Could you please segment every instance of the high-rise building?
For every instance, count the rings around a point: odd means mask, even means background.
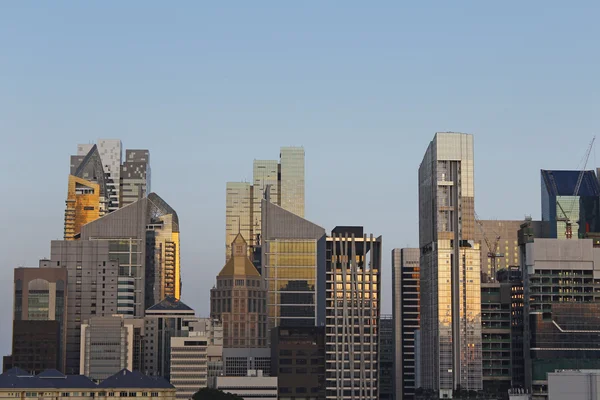
[[[13,365],[33,373],[38,373],[50,368],[63,371],[65,366],[65,348],[67,293],[67,270],[63,268],[42,268],[48,260],[42,260],[39,268],[15,268],[14,273],[14,303],[12,353]]]
[[[133,369],[134,331],[133,325],[128,323],[122,316],[109,316],[107,317],[93,317],[81,324],[81,350],[80,373],[94,380],[103,380],[109,377],[125,368],[131,370]]]
[[[48,267],[67,268],[67,299],[66,362],[65,371],[69,374],[79,374],[80,367],[81,324],[94,316],[110,316],[117,313],[117,299],[119,262],[110,257],[108,241],[97,241],[79,240],[75,241],[51,241],[51,256],[49,261],[42,260]]]
[[[394,341],[393,330],[394,326],[393,315],[381,315],[380,319],[379,334],[379,374],[378,372],[379,379],[378,400],[390,400],[394,399],[393,391],[394,371]]]
[[[541,198],[542,220],[548,223],[548,233],[547,237],[563,239],[583,237],[586,232],[600,232],[600,185],[594,171],[569,171],[541,170]]]
[[[380,302],[381,254],[382,238],[364,234],[362,227],[336,227],[327,238],[326,275],[326,399],[378,399],[378,359]]]
[[[308,326],[304,327],[278,327],[271,330],[271,358],[272,362],[271,375],[278,377],[278,398],[282,399],[286,398],[292,400],[325,399],[325,334],[324,327]]]
[[[122,142],[118,139],[98,139],[97,147],[101,158],[104,170],[108,178],[107,183],[109,190],[109,211],[117,210],[120,206],[119,202],[120,196],[120,178],[122,159]]]
[[[524,356],[525,388],[532,391],[533,399],[546,399],[548,395],[548,387],[547,374],[556,370],[571,369],[600,369],[600,342],[597,337],[600,329],[600,238],[566,240],[539,238],[523,235],[522,246],[522,262],[524,297]]]
[[[99,218],[104,212],[100,195],[100,188],[98,184],[70,175],[69,178],[65,215],[64,228],[64,240],[75,240],[80,233],[82,226]]]
[[[148,150],[131,150],[127,149],[125,153],[125,160],[121,166],[120,179],[120,195],[119,206],[123,207],[147,196],[151,191],[151,181],[150,156]]]
[[[418,248],[392,249],[392,293],[393,301],[392,305],[393,317],[394,358],[393,389],[395,400],[413,399],[417,388],[415,375],[418,364],[416,353],[415,333],[420,327],[420,274],[419,261],[420,253]]]
[[[325,322],[325,264],[326,234],[323,228],[296,215],[271,202],[269,197],[262,200],[262,217],[261,272],[268,285],[267,305],[269,330],[275,327],[323,326]]]
[[[304,170],[304,149],[300,147],[282,147],[280,151],[280,161],[274,160],[255,160],[253,164],[253,185],[241,182],[228,182],[226,194],[226,260],[229,260],[231,253],[230,245],[235,237],[239,233],[248,241],[249,255],[252,255],[255,247],[260,245],[262,218],[261,203],[267,189],[272,202],[299,216],[304,218],[305,202],[304,189],[305,185]]]
[[[208,387],[208,349],[209,345],[206,337],[198,336],[200,337],[192,336],[188,337],[171,337],[170,365],[170,382],[176,387],[177,391],[176,398],[186,400],[190,399],[201,388]]]
[[[255,348],[267,346],[267,330],[266,289],[264,281],[248,257],[247,241],[239,233],[231,244],[232,256],[217,276],[217,285],[211,291],[211,317],[223,321],[223,344],[225,348]]]
[[[455,389],[482,390],[481,298],[480,285],[480,249],[475,240],[473,135],[460,133],[437,133],[429,145],[419,169],[419,221],[421,317],[422,381],[423,388],[436,391],[441,398],[451,398]]]

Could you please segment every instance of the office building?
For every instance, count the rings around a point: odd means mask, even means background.
[[[325,322],[325,260],[326,234],[323,228],[304,219],[271,202],[268,196],[262,202],[262,218],[261,273],[267,284],[268,290],[267,302],[268,316],[268,328],[273,329],[274,327],[323,326]]]
[[[103,380],[124,369],[133,370],[134,330],[133,325],[127,324],[122,315],[108,317],[93,317],[81,325],[81,349],[80,374],[95,380]]]
[[[422,381],[423,388],[436,391],[441,398],[452,397],[453,390],[457,389],[478,391],[482,389],[481,333],[480,250],[475,240],[473,135],[460,133],[437,133],[429,145],[419,169],[419,226],[421,297]]]
[[[247,376],[221,376],[216,378],[216,389],[239,396],[245,400],[265,400],[278,399],[277,394],[278,382],[277,377],[264,376],[262,370],[254,370],[249,372]]]
[[[271,376],[278,377],[278,398],[294,400],[325,399],[325,332],[324,327],[307,326],[303,327],[278,327],[271,330]]]
[[[228,348],[254,348],[267,346],[267,331],[266,288],[262,278],[248,257],[247,241],[238,233],[231,246],[232,256],[217,276],[217,285],[211,289],[211,317],[223,321],[223,347]]]
[[[376,399],[378,395],[378,359],[380,300],[381,254],[382,238],[364,234],[362,227],[343,227],[337,226],[327,238],[326,275],[326,399]]]
[[[120,192],[119,207],[123,207],[147,196],[151,191],[151,181],[150,156],[148,150],[131,150],[127,149],[125,152],[125,159],[121,165],[120,180]]]
[[[581,400],[600,399],[600,370],[587,370],[559,370],[548,373],[548,390],[549,398],[553,400]]]
[[[523,235],[522,249],[523,253],[522,261],[524,296],[524,356],[525,388],[532,391],[534,399],[544,399],[548,397],[548,387],[547,374],[558,369],[600,369],[600,342],[597,335],[600,329],[600,241],[596,239],[563,240],[539,238]]]
[[[15,268],[14,273],[14,301],[12,353],[13,365],[34,373],[38,373],[48,369],[64,370],[66,353],[65,344],[67,296],[67,270],[63,268],[40,268],[46,264],[48,260],[42,260],[39,268]]]
[[[486,392],[495,393],[499,395],[506,393],[512,387],[511,382],[512,371],[511,360],[511,322],[512,284],[508,282],[502,283],[481,283],[481,310],[482,332],[482,346],[483,388]]]
[[[582,237],[588,232],[600,232],[600,185],[594,171],[565,171],[541,170],[541,197],[542,221],[548,222],[548,238],[568,239]]]
[[[379,400],[393,400],[394,362],[394,352],[393,319],[392,315],[381,315],[380,319],[379,336],[379,387],[378,391],[379,395]]]
[[[193,309],[174,297],[168,297],[146,310],[145,322],[144,353],[144,360],[145,364],[143,372],[152,376],[161,376],[168,380],[170,379],[171,338],[189,336],[190,324],[198,320]]]
[[[201,388],[207,387],[208,381],[208,342],[206,337],[198,336],[192,336],[188,337],[171,337],[170,366],[170,382],[176,387],[177,391],[176,399],[181,399],[188,400]]]
[[[394,398],[398,400],[414,398],[416,389],[420,387],[416,382],[416,371],[419,367],[419,361],[416,356],[416,344],[415,333],[420,327],[420,271],[419,264],[420,252],[418,248],[392,249],[392,288],[393,334],[394,376],[393,387]]]
[[[248,375],[249,371],[261,370],[264,376],[271,376],[271,349],[267,347],[253,348],[231,348],[223,347],[223,366],[224,376],[234,376],[243,377]]]
[[[76,241],[51,241],[51,256],[49,261],[43,260],[48,268],[63,268],[67,270],[67,305],[66,358],[65,371],[69,374],[76,374],[80,372],[81,323],[94,316],[110,316],[117,313],[117,296],[119,263],[110,256],[108,241],[98,241],[78,240]]]
[[[104,212],[100,194],[100,188],[98,184],[71,175],[69,176],[64,225],[64,240],[74,240],[78,238],[82,226],[99,218]]]
[[[483,283],[496,281],[496,272],[505,269],[520,265],[519,255],[518,234],[521,225],[525,222],[521,220],[478,220],[479,228],[475,232],[475,241],[479,243],[480,247],[480,259],[482,282]],[[495,257],[490,256],[495,253]]]
[[[228,182],[226,193],[226,262],[232,254],[230,246],[237,234],[241,234],[247,241],[250,257],[254,252],[254,248],[260,245],[261,240],[262,218],[261,202],[267,193],[270,197],[272,202],[300,217],[304,217],[305,202],[304,151],[303,147],[282,147],[280,151],[280,161],[274,160],[254,160],[253,167],[253,179],[252,184],[241,182]]]

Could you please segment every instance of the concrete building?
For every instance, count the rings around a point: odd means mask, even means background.
[[[151,191],[151,178],[150,155],[148,150],[128,150],[125,151],[125,160],[121,166],[120,179],[120,195],[119,206],[123,207],[147,196]]]
[[[305,201],[305,176],[304,161],[305,153],[303,147],[282,147],[280,151],[280,161],[274,160],[254,160],[253,167],[253,179],[252,184],[241,182],[228,182],[226,193],[226,262],[231,257],[231,251],[230,246],[237,234],[241,234],[247,240],[249,248],[249,257],[253,252],[254,248],[260,244],[262,218],[261,203],[267,187],[272,202],[300,217],[304,217]]]
[[[119,263],[110,256],[108,241],[98,241],[78,240],[76,241],[51,241],[51,256],[49,261],[42,261],[49,267],[67,269],[67,297],[68,301],[66,316],[67,323],[66,338],[66,362],[65,371],[70,374],[76,374],[80,372],[81,323],[94,316],[110,316],[117,313],[117,296]]]
[[[81,325],[80,374],[95,380],[103,380],[124,369],[133,370],[134,330],[133,325],[127,323],[123,316],[112,316],[110,317],[93,317]]]
[[[267,346],[267,330],[266,289],[264,281],[248,257],[248,246],[246,240],[238,233],[232,244],[232,256],[217,276],[217,285],[211,289],[211,318],[218,319],[223,322],[223,347],[228,348],[254,348]]]
[[[394,357],[393,388],[394,398],[398,400],[414,398],[415,390],[421,386],[416,383],[415,373],[419,365],[416,356],[416,344],[415,333],[420,327],[420,271],[419,264],[420,252],[418,248],[392,249],[392,293],[393,301],[392,305],[393,317],[393,351]]]
[[[208,383],[208,349],[209,345],[206,337],[198,336],[192,336],[188,337],[171,337],[170,365],[170,382],[174,385],[177,390],[176,398],[188,400],[201,388],[207,387]]]
[[[474,190],[474,165],[473,136],[468,133],[437,133],[429,145],[419,168],[419,227],[421,303],[422,375],[423,388],[438,392],[440,398],[451,398],[454,390],[458,388],[477,391],[482,389],[481,330],[480,249],[475,237]]]
[[[264,400],[277,399],[278,377],[263,376],[263,372],[259,370],[249,371],[247,376],[242,377],[222,376],[216,378],[216,389],[239,396],[246,400]]]
[[[224,376],[232,376],[243,377],[248,375],[249,371],[257,370],[261,370],[264,376],[271,376],[271,349],[267,347],[259,348],[231,348],[223,347],[223,368]]]
[[[362,227],[338,227],[332,230],[331,236],[327,236],[326,286],[326,399],[376,399],[378,395],[378,355],[381,288],[380,284],[381,272],[381,254],[382,238],[364,234]]]
[[[272,362],[271,375],[278,377],[278,398],[294,400],[325,399],[325,332],[324,327],[313,327],[276,327],[271,332],[271,358]]]
[[[261,273],[267,284],[268,290],[267,302],[268,318],[268,330],[276,327],[323,326],[325,322],[325,260],[326,234],[323,228],[298,216],[271,202],[269,196],[262,201]]]
[[[49,264],[49,260],[42,260],[39,268],[14,268],[14,283],[12,361],[13,365],[34,373],[38,373],[48,369],[55,369],[63,371],[65,367],[66,349],[67,272],[66,268],[41,268]]]
[[[378,400],[394,400],[393,389],[393,382],[395,378],[394,373],[394,338],[393,333],[394,323],[392,315],[381,315],[380,319],[379,336],[379,375],[379,387],[378,391],[379,395]]]
[[[544,399],[548,397],[548,387],[547,374],[558,369],[600,369],[600,342],[597,337],[600,329],[600,240],[596,238],[575,240],[541,239],[523,235],[522,246],[522,265],[524,285],[524,355],[525,387],[532,392],[534,399]]]
[[[548,397],[552,400],[600,400],[600,370],[556,370],[558,371],[548,373]]]

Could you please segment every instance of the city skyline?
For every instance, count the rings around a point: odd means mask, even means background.
[[[0,289],[9,296],[14,266],[36,266],[40,258],[50,256],[49,240],[62,238],[69,156],[75,144],[101,137],[119,137],[127,148],[148,148],[152,154],[153,190],[162,195],[177,211],[181,221],[184,300],[202,315],[208,315],[208,292],[222,263],[224,181],[251,179],[251,159],[271,159],[280,146],[303,145],[306,150],[306,218],[329,231],[339,222],[356,224],[384,236],[382,275],[384,283],[391,282],[389,251],[394,247],[417,247],[416,168],[434,131],[457,130],[475,134],[477,212],[482,218],[521,219],[525,213],[540,219],[540,169],[574,169],[598,125],[597,43],[598,3],[580,3],[580,8],[551,2],[508,5],[473,4],[469,7],[384,4],[380,7],[323,5],[320,13],[305,5],[239,5],[240,10],[211,5],[193,5],[185,12],[147,4],[122,5],[120,14],[98,4],[44,5],[11,4],[4,7],[0,17],[7,62],[0,65],[0,76],[5,77],[0,103],[3,184],[2,219],[6,227],[0,241]],[[0,311],[0,346],[8,353],[11,332],[9,312]],[[384,286],[382,312],[391,313],[391,289]],[[355,214],[367,204],[370,213]]]

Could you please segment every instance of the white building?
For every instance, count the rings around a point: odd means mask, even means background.
[[[548,374],[548,396],[549,400],[600,400],[600,370],[558,370]]]
[[[248,400],[266,400],[277,399],[278,387],[277,377],[264,377],[261,370],[250,370],[247,377],[242,377],[220,376],[216,378],[216,389],[221,390],[224,392],[234,394]]]
[[[192,336],[188,337],[171,337],[170,382],[177,390],[176,399],[189,399],[201,388],[207,387],[208,379],[208,370],[207,359],[208,341],[206,336]]]

